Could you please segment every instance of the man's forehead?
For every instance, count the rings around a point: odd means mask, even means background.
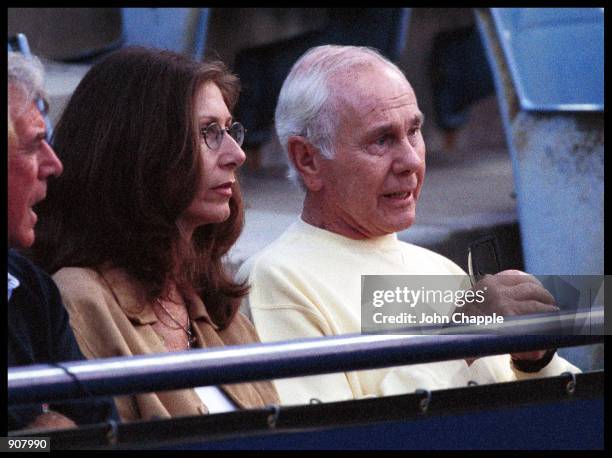
[[[413,108],[418,111],[418,106],[413,93],[405,92],[392,97],[364,97],[362,115],[366,116],[385,113],[400,109],[409,108]]]
[[[337,98],[339,111],[350,117],[357,116],[361,119],[400,112],[404,113],[409,117],[421,116],[415,93],[407,80],[396,72],[361,72],[361,74],[353,74],[345,81],[345,85],[338,91]]]

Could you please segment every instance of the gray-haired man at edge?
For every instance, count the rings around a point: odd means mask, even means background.
[[[58,290],[51,278],[14,249],[31,247],[35,239],[34,228],[38,217],[32,208],[46,196],[47,179],[62,174],[62,165],[47,141],[47,131],[44,119],[38,108],[36,100],[43,97],[43,69],[37,58],[27,58],[19,53],[9,52],[8,57],[8,219],[8,269],[7,273],[8,307],[7,363],[9,367],[45,363],[52,363],[85,359],[78,347],[68,322],[68,315],[62,304]],[[10,406],[8,410],[8,430],[31,429],[61,429],[118,418],[113,401],[107,398],[98,398],[57,403]]]

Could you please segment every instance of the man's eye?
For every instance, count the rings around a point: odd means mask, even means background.
[[[392,139],[392,136],[388,134],[386,134],[381,136],[376,139],[375,144],[379,146],[384,146],[389,143]]]
[[[408,131],[408,135],[412,137],[417,136],[420,131],[420,125],[419,127],[415,127],[411,129]]]

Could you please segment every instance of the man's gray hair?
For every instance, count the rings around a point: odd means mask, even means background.
[[[21,107],[10,106],[17,101],[11,99],[9,92],[9,136],[12,130],[11,108],[19,113],[30,105],[30,103],[40,96],[44,97],[44,72],[43,67],[39,59],[34,56],[30,57],[26,57],[22,54],[17,52],[8,52],[8,86],[19,90],[22,96],[19,100]]]
[[[284,82],[279,95],[275,115],[275,124],[277,135],[286,154],[289,136],[303,136],[319,149],[324,156],[331,159],[335,153],[334,149],[335,133],[338,123],[337,104],[330,83],[331,78],[340,71],[375,63],[386,65],[403,75],[399,68],[373,48],[357,46],[324,45],[310,49],[294,64]]]

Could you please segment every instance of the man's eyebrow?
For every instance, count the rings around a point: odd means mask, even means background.
[[[37,130],[35,134],[31,137],[30,136],[30,140],[27,140],[27,144],[31,147],[35,147],[39,142],[48,140],[48,131],[46,128],[44,129]]]
[[[425,122],[425,116],[423,113],[419,112],[413,116],[411,123],[414,124],[416,124],[422,126]]]
[[[371,136],[375,136],[385,132],[391,130],[395,127],[395,124],[391,122],[386,122],[377,126],[373,127],[369,133]],[[425,121],[425,115],[419,112],[419,113],[413,115],[409,123],[412,125],[422,126]]]
[[[369,133],[369,136],[376,136],[380,134],[384,133],[394,128],[394,124],[389,122],[388,122],[381,124],[372,128]]]

